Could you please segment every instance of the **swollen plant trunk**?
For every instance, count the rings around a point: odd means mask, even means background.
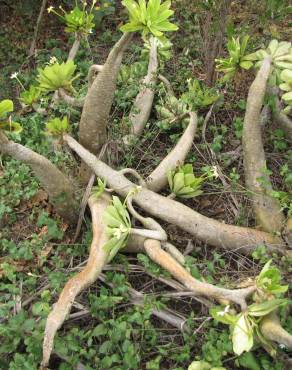
[[[159,191],[167,185],[167,172],[174,169],[178,165],[183,163],[190,150],[192,146],[195,135],[197,128],[197,114],[194,112],[190,112],[190,121],[184,133],[176,145],[173,149],[163,160],[153,172],[151,173],[146,181],[147,183],[147,187],[151,190],[157,192]]]
[[[262,229],[268,232],[280,232],[284,225],[284,219],[279,202],[268,193],[272,190],[271,182],[267,172],[265,154],[262,139],[260,119],[261,110],[265,94],[269,75],[271,67],[271,58],[266,58],[263,62],[261,67],[256,77],[249,90],[242,137],[245,177],[246,186],[253,202],[253,208],[257,222]]]
[[[116,87],[116,82],[118,75],[124,52],[129,44],[133,34],[125,33],[112,49],[103,67],[88,90],[85,100],[79,127],[79,140],[81,144],[93,154],[97,154],[107,139],[107,122],[113,100]],[[88,181],[90,174],[87,167],[83,164],[81,168],[81,177],[84,182]]]
[[[59,215],[70,223],[74,223],[77,221],[78,213],[78,205],[75,199],[75,191],[74,187],[66,176],[54,165],[46,158],[26,147],[8,140],[6,136],[0,130],[0,153],[6,154],[30,166],[43,187],[47,193],[50,201]]]
[[[289,349],[292,349],[292,334],[289,334],[286,330],[281,327],[280,321],[276,313],[274,312],[273,312],[268,315],[264,317],[260,324],[260,328],[262,333],[266,338],[270,340],[278,343],[285,346]]]
[[[227,249],[239,251],[247,254],[251,253],[257,246],[266,245],[268,250],[273,251],[285,252],[285,246],[282,239],[271,234],[254,229],[224,224],[204,216],[184,205],[178,202],[157,194],[150,190],[143,188],[133,196],[133,201],[137,204],[144,210],[155,217],[175,225],[202,241],[210,245]],[[113,189],[122,197],[126,197],[130,191],[137,189],[136,185],[121,174],[99,160],[92,154],[80,145],[78,142],[68,135],[64,135],[64,140],[80,157],[92,170],[97,176],[105,180],[108,186]]]
[[[95,282],[107,261],[109,253],[105,251],[103,247],[108,240],[105,230],[106,228],[102,220],[102,216],[106,208],[110,202],[110,197],[104,193],[99,199],[94,196],[89,199],[89,205],[91,210],[92,218],[93,239],[91,245],[88,261],[84,269],[68,281],[63,289],[57,302],[53,308],[47,319],[43,344],[43,358],[41,368],[47,368],[53,347],[54,338],[57,331],[62,325],[73,304],[76,297],[79,293]]]
[[[155,39],[151,39],[151,46],[149,54],[149,59],[148,70],[147,74],[143,80],[142,84],[142,88],[136,98],[131,112],[129,118],[131,125],[131,132],[135,137],[139,137],[141,135],[148,120],[151,112],[154,96],[154,90],[157,80],[158,59],[157,52],[157,43]]]

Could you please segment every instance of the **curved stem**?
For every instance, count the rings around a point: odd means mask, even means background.
[[[175,246],[168,242],[162,242],[161,244],[163,249],[164,249],[175,259],[182,265],[186,264],[185,263],[185,258],[184,256]]]
[[[145,181],[141,175],[135,170],[131,168],[125,168],[119,171],[122,175],[130,174],[134,176],[139,182],[139,185],[145,187],[147,187],[147,185]]]
[[[157,240],[164,241],[166,240],[165,235],[164,235],[159,231],[154,230],[142,229],[132,228],[130,232],[133,235],[137,235],[141,236],[145,238],[149,238]]]
[[[69,52],[68,56],[67,61],[74,60],[76,56],[80,46],[81,39],[81,35],[76,34],[74,42]]]
[[[261,245],[265,245],[269,251],[285,253],[285,245],[282,239],[271,234],[254,229],[224,224],[204,216],[199,213],[180,203],[157,194],[150,190],[142,188],[137,194],[133,196],[133,200],[144,210],[153,216],[177,226],[189,233],[198,239],[210,245],[248,254]],[[63,139],[100,178],[106,180],[107,184],[121,196],[126,197],[130,191],[134,191],[136,185],[98,159],[92,154],[80,145],[78,142],[68,135],[64,135]]]
[[[173,96],[175,95],[173,89],[169,80],[164,76],[160,74],[159,73],[158,78],[163,84],[164,84],[168,95]]]
[[[80,143],[91,152],[97,154],[101,147],[105,142],[107,137],[106,133],[107,121],[109,115],[113,100],[116,87],[116,81],[122,60],[123,55],[132,38],[132,34],[125,33],[115,45],[111,51],[101,71],[95,79],[88,91],[85,100],[79,127],[79,133]]]
[[[169,272],[188,289],[194,292],[200,296],[216,299],[218,301],[225,300],[230,301],[239,305],[243,311],[247,309],[246,298],[249,296],[257,289],[254,286],[242,289],[231,290],[217,287],[211,284],[199,281],[192,277],[192,275],[178,262],[175,259],[162,249],[159,241],[147,239],[144,244],[145,250],[150,258]]]
[[[84,269],[68,281],[62,291],[57,302],[53,308],[47,319],[43,344],[43,353],[42,368],[47,368],[53,347],[54,338],[57,331],[62,325],[73,304],[76,297],[79,293],[90,285],[95,282],[107,261],[109,253],[104,250],[103,246],[108,240],[108,238],[105,231],[106,227],[103,223],[102,216],[106,208],[110,202],[110,197],[104,194],[100,198],[96,199],[94,196],[89,199],[89,205],[91,210],[92,216],[93,239],[91,245],[89,259]]]
[[[284,224],[284,219],[279,202],[268,194],[272,189],[271,181],[267,172],[265,154],[262,140],[261,131],[260,117],[268,79],[271,67],[271,58],[266,58],[263,62],[261,67],[256,77],[249,90],[242,138],[246,187],[250,191],[250,195],[253,201],[252,204],[257,221],[264,231],[271,232],[280,232]]]
[[[96,77],[97,73],[101,72],[103,65],[92,65],[89,69],[87,78],[88,80],[88,84],[89,88],[91,87]]]
[[[6,154],[30,166],[36,176],[47,193],[52,204],[59,215],[71,223],[75,223],[77,218],[77,212],[78,206],[75,197],[75,188],[67,177],[54,165],[46,158],[41,155],[22,145],[9,140],[0,129],[0,153]]]
[[[275,99],[275,103],[276,103],[274,108],[272,111],[272,117],[284,132],[288,140],[292,142],[292,121],[286,114],[281,111],[281,105],[278,96],[277,97],[278,91],[274,89],[273,94],[273,95]]]
[[[292,334],[289,334],[286,330],[281,327],[280,321],[276,313],[274,311],[265,317],[264,317],[260,324],[260,329],[262,334],[268,339],[277,343],[285,345],[288,349],[292,349]]]
[[[148,120],[151,112],[154,96],[154,88],[156,84],[157,78],[158,61],[157,50],[157,43],[155,39],[151,39],[151,46],[149,56],[148,72],[142,82],[142,88],[137,96],[133,105],[132,111],[129,116],[129,119],[131,123],[131,134],[138,138],[141,135]]]
[[[183,163],[190,150],[192,146],[197,127],[197,114],[194,112],[190,112],[190,122],[184,133],[176,145],[172,150],[163,160],[153,172],[149,176],[146,180],[148,188],[153,191],[157,192],[167,185],[167,172],[174,169],[177,165]]]
[[[66,91],[62,88],[61,87],[58,91],[58,94],[59,98],[63,99],[67,104],[67,105],[75,107],[83,107],[85,99],[77,99],[73,97],[72,97],[66,93]]]

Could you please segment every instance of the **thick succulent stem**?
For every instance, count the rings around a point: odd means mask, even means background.
[[[199,213],[180,203],[157,194],[150,190],[143,188],[138,193],[133,196],[134,202],[147,212],[155,217],[175,225],[202,241],[210,245],[226,249],[235,250],[248,254],[258,246],[262,245],[266,245],[268,250],[275,251],[284,252],[285,245],[281,239],[271,234],[254,229],[224,224],[204,216]],[[136,185],[122,175],[105,164],[84,148],[75,140],[68,135],[64,135],[64,140],[96,174],[98,176],[106,181],[109,187],[113,189],[122,197],[126,197],[129,192],[136,190]]]
[[[43,358],[41,366],[45,369],[48,364],[53,347],[54,337],[57,331],[61,326],[70,310],[75,299],[78,294],[94,282],[95,282],[107,261],[108,257],[108,252],[105,251],[103,247],[108,240],[105,231],[106,227],[103,223],[102,216],[106,208],[110,202],[110,197],[104,193],[100,198],[91,197],[88,202],[91,210],[92,218],[93,239],[91,245],[89,259],[84,269],[68,281],[62,291],[57,302],[53,308],[47,319],[43,344]]]
[[[260,329],[262,334],[268,339],[274,342],[285,345],[288,349],[292,349],[292,334],[290,334],[281,326],[280,321],[276,313],[272,311],[272,313],[263,318],[263,319],[260,324]]]
[[[132,38],[132,34],[125,33],[112,49],[101,71],[97,76],[88,91],[86,96],[79,127],[79,135],[80,143],[92,153],[96,155],[107,139],[107,122],[113,100],[116,87],[116,82],[123,55]],[[87,181],[90,176],[87,168],[83,166],[81,169],[81,176],[84,181]]]
[[[156,84],[157,78],[158,61],[157,50],[157,44],[154,39],[151,39],[151,46],[149,56],[148,72],[142,82],[142,88],[137,96],[133,105],[132,111],[130,114],[129,119],[131,123],[131,134],[138,138],[141,135],[148,120],[151,112],[154,96],[154,88]]]
[[[75,223],[77,218],[77,212],[78,206],[74,194],[75,190],[69,179],[54,165],[46,158],[41,155],[22,145],[8,140],[4,133],[0,131],[0,153],[6,154],[30,166],[36,176],[47,193],[52,204],[59,215],[71,223]]]
[[[244,166],[246,187],[250,192],[251,197],[253,201],[253,208],[257,222],[264,231],[271,232],[278,232],[282,230],[284,223],[284,219],[279,202],[268,193],[272,190],[271,182],[267,173],[265,154],[263,146],[261,131],[260,116],[267,85],[267,82],[271,67],[271,58],[266,58],[263,62],[261,67],[256,77],[249,90],[245,117],[244,122],[242,141],[243,145]]]
[[[67,105],[75,107],[83,107],[84,105],[84,99],[77,99],[68,95],[64,89],[60,88],[58,91],[58,97],[62,99],[66,102]]]
[[[103,65],[92,65],[89,69],[87,78],[88,80],[88,84],[89,88],[91,87],[97,75],[97,73],[101,72]]]
[[[274,108],[272,111],[272,116],[274,120],[284,132],[287,139],[292,142],[292,121],[285,113],[281,111],[281,105],[279,99],[277,95],[277,91],[272,91],[276,101],[274,102],[276,103]]]
[[[245,299],[255,291],[255,287],[247,287],[249,288],[231,290],[214,286],[214,285],[196,280],[185,268],[170,255],[162,249],[159,241],[149,239],[144,242],[145,251],[152,260],[161,266],[180,282],[188,289],[196,293],[197,295],[212,298],[218,301],[225,300],[238,304],[242,310],[245,310],[247,306]]]
[[[153,191],[157,192],[167,185],[167,172],[174,169],[178,164],[182,164],[189,152],[192,146],[197,127],[197,114],[194,112],[190,112],[190,122],[184,133],[176,145],[173,149],[163,160],[153,172],[149,176],[147,180],[147,187]]]

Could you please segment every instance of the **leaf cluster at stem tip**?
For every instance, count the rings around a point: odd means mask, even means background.
[[[150,33],[157,37],[163,37],[164,32],[175,31],[179,28],[176,25],[168,21],[168,18],[172,16],[174,12],[170,10],[171,2],[170,0],[161,3],[161,0],[149,0],[147,4],[145,0],[138,0],[138,4],[135,0],[123,0],[122,4],[128,9],[130,21],[124,25],[120,28],[122,32],[134,32],[138,31],[142,32],[143,39]]]

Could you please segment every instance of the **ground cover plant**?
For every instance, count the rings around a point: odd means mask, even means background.
[[[4,11],[20,18],[20,29],[4,34],[1,49],[7,64],[3,65],[1,80],[7,82],[0,99],[0,247],[0,287],[0,368],[7,369],[247,369],[282,369],[291,367],[292,331],[291,309],[292,213],[291,147],[292,133],[291,107],[292,53],[289,2],[248,1],[239,4],[224,0],[190,2],[150,0],[37,2],[39,14],[31,13],[32,1],[28,0],[26,6],[3,4]],[[37,19],[29,33],[31,38],[17,57],[13,52],[13,38],[31,17]],[[4,18],[8,30],[11,20]]]

